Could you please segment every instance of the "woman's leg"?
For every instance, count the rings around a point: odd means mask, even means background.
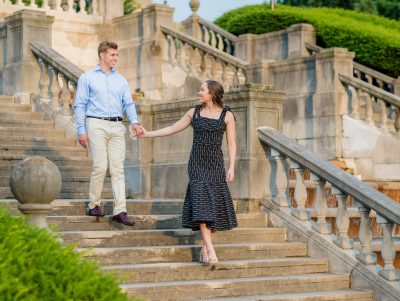
[[[212,234],[210,229],[208,229],[205,223],[201,223],[199,224],[202,236],[203,241],[203,245],[205,245],[207,249],[208,256],[208,260],[213,262],[217,261],[217,259],[214,248],[212,242]]]

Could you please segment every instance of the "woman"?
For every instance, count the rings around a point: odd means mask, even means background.
[[[194,131],[193,144],[188,166],[189,176],[189,182],[183,207],[182,222],[183,227],[201,231],[203,243],[200,255],[200,262],[206,265],[214,265],[219,262],[212,243],[212,234],[216,231],[229,230],[237,226],[236,218],[230,193],[227,184],[234,179],[234,169],[236,154],[235,129],[235,119],[229,108],[222,103],[224,89],[218,81],[208,80],[203,83],[199,92],[200,104],[189,110],[181,119],[171,126],[148,132],[144,128],[141,137],[157,137],[171,135],[183,130],[191,124]],[[225,173],[224,163],[221,144],[226,129],[229,155],[229,167],[227,173]]]

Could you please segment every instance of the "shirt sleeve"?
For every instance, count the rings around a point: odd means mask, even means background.
[[[139,121],[136,110],[135,103],[132,98],[130,89],[127,82],[126,81],[123,93],[122,102],[123,109],[125,112],[128,119],[131,125],[132,124],[139,123]]]
[[[89,98],[89,88],[86,77],[83,75],[81,75],[78,81],[76,95],[74,102],[74,109],[75,113],[76,123],[77,134],[79,135],[86,134],[85,122],[87,106]]]

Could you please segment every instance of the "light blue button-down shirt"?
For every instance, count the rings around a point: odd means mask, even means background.
[[[124,111],[128,119],[131,124],[135,123],[139,123],[138,117],[136,111],[135,104],[132,99],[130,90],[126,79],[119,74],[114,68],[106,75],[99,65],[83,74],[79,77],[77,89],[74,105],[76,120],[77,135],[86,134],[85,122],[86,116],[103,117],[122,117]]]

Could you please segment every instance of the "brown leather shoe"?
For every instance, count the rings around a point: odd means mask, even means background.
[[[112,221],[114,221],[120,223],[124,225],[130,226],[134,226],[136,224],[133,221],[129,220],[129,219],[126,212],[122,212],[117,215],[115,215],[112,217]]]
[[[87,211],[87,215],[91,216],[102,217],[105,215],[102,212],[100,207],[98,206],[97,206],[92,209],[89,208],[88,213]]]

